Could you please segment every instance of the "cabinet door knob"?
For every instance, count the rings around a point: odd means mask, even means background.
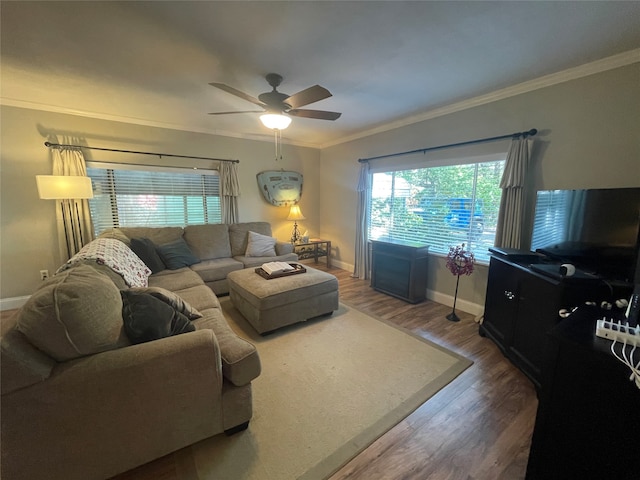
[[[510,291],[506,291],[505,289],[504,294],[509,300],[513,300],[515,297],[514,293]]]

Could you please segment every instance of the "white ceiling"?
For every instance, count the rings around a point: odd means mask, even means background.
[[[261,125],[256,114],[210,116],[208,111],[255,110],[254,105],[208,85],[209,81],[225,83],[253,96],[271,90],[263,76],[271,71],[285,76],[279,90],[290,95],[317,83],[330,90],[333,96],[305,108],[343,112],[337,122],[296,118],[283,134],[285,141],[312,146],[325,146],[420,119],[435,111],[517,85],[617,55],[625,63],[640,61],[640,1],[429,2],[379,1],[247,1],[15,2],[1,1],[1,102],[6,105],[25,106],[137,123],[252,138],[272,139],[271,132]]]

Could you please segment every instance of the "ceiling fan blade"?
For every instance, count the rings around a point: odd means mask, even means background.
[[[241,91],[222,83],[209,83],[209,85],[213,86],[233,95],[255,104],[259,106],[265,106],[261,101],[254,97]]]
[[[294,109],[288,111],[287,114],[294,116],[308,118],[327,120],[334,120],[338,119],[342,113],[336,112],[325,111],[302,109]]]
[[[254,113],[263,113],[264,111],[265,110],[261,110],[259,111],[256,110],[252,111],[238,111],[218,112],[212,112],[207,114],[212,115],[218,115],[235,114]]]
[[[318,85],[315,85],[290,96],[283,101],[293,109],[295,109],[330,97],[333,95],[326,89]]]

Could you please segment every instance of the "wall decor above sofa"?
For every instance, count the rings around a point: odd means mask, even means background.
[[[257,179],[260,190],[263,196],[268,203],[277,206],[290,206],[298,203],[302,194],[303,180],[303,175],[299,172],[279,170],[281,171],[264,171],[257,174]]]

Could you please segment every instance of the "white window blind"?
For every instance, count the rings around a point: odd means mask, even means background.
[[[473,251],[478,261],[488,262],[488,248],[494,245],[499,206],[502,191],[499,187],[505,160],[492,161],[373,173],[370,209],[369,239],[387,239],[428,244],[431,252],[446,255],[449,251],[449,247],[463,243]]]
[[[92,181],[94,190],[94,198],[89,201],[92,218],[96,235],[110,227],[143,226],[185,226],[190,224],[221,223],[221,214],[218,171],[111,164],[92,162],[88,164],[87,172]]]
[[[569,212],[570,206],[570,191],[556,190],[539,191],[537,197],[532,239],[531,250],[535,251],[536,249],[559,243],[567,238],[567,219],[570,218]]]

